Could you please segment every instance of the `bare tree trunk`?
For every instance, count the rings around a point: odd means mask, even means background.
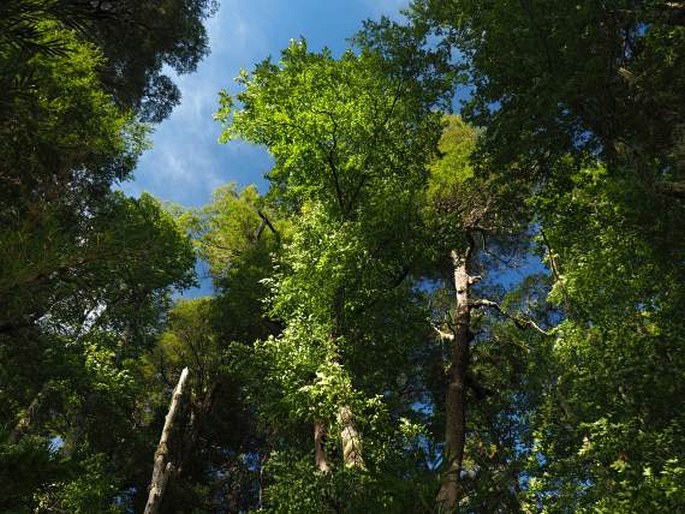
[[[156,451],[153,472],[149,488],[149,495],[144,514],[155,514],[159,512],[163,497],[170,475],[174,469],[174,465],[171,461],[169,453],[169,437],[172,430],[181,404],[186,391],[186,385],[188,374],[188,367],[183,369],[178,382],[173,392],[169,410],[166,417],[159,444]]]
[[[466,435],[466,402],[467,374],[469,361],[470,343],[473,336],[470,329],[471,315],[469,301],[470,287],[474,280],[468,274],[468,262],[472,245],[463,253],[452,250],[451,255],[454,272],[454,282],[456,293],[456,317],[454,321],[453,332],[454,337],[451,339],[449,381],[446,396],[446,417],[444,454],[446,469],[437,498],[438,506],[441,512],[455,512],[458,505],[460,494],[460,476],[462,468]]]
[[[343,461],[346,467],[353,467],[365,469],[364,461],[362,456],[361,437],[354,422],[354,416],[349,407],[344,406],[339,409],[338,415],[341,426],[341,440],[343,452]]]
[[[316,467],[323,473],[329,473],[331,470],[330,466],[327,461],[324,445],[327,432],[326,424],[321,420],[317,420],[314,425],[315,460]]]

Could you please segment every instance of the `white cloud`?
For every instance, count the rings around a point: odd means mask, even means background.
[[[189,205],[199,205],[209,201],[213,189],[224,182],[235,181],[242,186],[257,182],[261,189],[267,188],[262,176],[270,167],[270,161],[264,150],[241,142],[219,145],[217,141],[221,128],[212,118],[217,108],[218,90],[225,89],[235,93],[238,87],[233,80],[242,68],[251,69],[270,54],[276,58],[291,38],[306,36],[312,49],[328,46],[338,51],[346,46],[345,39],[359,29],[362,20],[396,13],[408,4],[408,0],[352,0],[348,1],[294,0],[223,0],[215,17],[206,22],[212,53],[199,65],[196,73],[175,78],[182,92],[182,101],[169,118],[157,127],[153,136],[154,148],[141,158],[135,183],[124,186],[125,191],[135,193],[146,190],[163,199]]]

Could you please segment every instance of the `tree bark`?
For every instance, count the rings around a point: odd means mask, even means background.
[[[179,408],[186,393],[186,385],[188,374],[188,367],[183,369],[178,382],[173,392],[169,410],[165,418],[165,422],[155,456],[153,472],[149,488],[149,497],[143,514],[158,514],[161,505],[170,474],[174,471],[174,465],[171,460],[169,449],[169,438],[179,411]]]
[[[356,426],[353,413],[349,406],[343,405],[338,408],[338,418],[341,428],[340,436],[343,453],[343,463],[346,468],[353,468],[366,469],[362,455],[361,440],[361,436]],[[329,334],[329,340],[333,343],[336,339],[336,334],[340,332],[340,324],[344,293],[343,289],[339,288],[335,294],[334,307],[335,314],[333,320],[334,329]],[[339,358],[336,360],[337,364],[342,365]]]
[[[344,406],[339,409],[338,415],[341,426],[341,440],[343,452],[343,460],[345,467],[353,468],[365,469],[361,446],[361,437],[356,427],[354,420],[354,415],[349,407]]]
[[[37,422],[45,400],[50,390],[52,385],[50,382],[45,382],[30,404],[23,415],[22,415],[9,435],[9,441],[12,445],[18,443],[31,429]]]
[[[470,328],[471,316],[469,301],[471,285],[473,281],[468,272],[468,262],[472,247],[472,240],[470,245],[465,252],[451,251],[451,258],[453,266],[456,295],[456,314],[453,330],[455,336],[451,339],[449,380],[446,396],[446,416],[444,457],[445,469],[437,499],[440,512],[454,512],[458,505],[460,494],[460,476],[462,467],[466,435],[466,403],[467,375],[471,340],[473,336]]]
[[[327,432],[327,428],[324,422],[320,420],[317,420],[314,425],[315,462],[316,466],[321,473],[329,473],[331,470],[330,466],[327,461],[324,444]]]

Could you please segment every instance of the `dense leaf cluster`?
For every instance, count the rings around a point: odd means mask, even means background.
[[[155,398],[142,400],[146,384],[139,360],[155,345],[174,289],[194,284],[194,254],[189,238],[156,199],[144,194],[136,200],[112,189],[118,182],[129,179],[141,152],[145,149],[148,127],[139,120],[161,118],[178,100],[157,92],[155,84],[169,82],[159,74],[164,62],[175,64],[178,71],[190,71],[206,51],[202,21],[208,11],[204,3],[169,2],[164,9],[158,2],[98,2],[38,0],[3,2],[0,8],[0,59],[2,98],[0,102],[0,459],[0,510],[6,512],[121,512],[137,501],[132,497],[146,488],[150,458],[136,459],[140,448],[149,449],[157,430],[151,413]],[[153,29],[139,27],[153,19],[159,24]],[[120,38],[122,32],[136,36],[131,39]]]
[[[268,59],[240,75],[238,95],[222,92],[218,114],[225,141],[238,138],[266,147],[274,161],[268,193],[222,185],[207,206],[196,209],[162,205],[147,194],[132,200],[111,187],[129,176],[145,146],[146,120],[160,120],[178,100],[176,88],[160,73],[164,64],[190,72],[207,50],[202,22],[214,5],[205,1],[88,2],[76,0],[9,0],[0,7],[0,84],[7,93],[0,102],[0,506],[2,512],[293,512],[302,513],[425,512],[679,512],[685,509],[685,422],[682,411],[685,325],[683,91],[685,8],[681,2],[637,1],[580,2],[415,0],[403,26],[385,19],[366,23],[343,54],[310,51],[304,40],[291,41],[278,62]],[[212,296],[173,300],[170,292],[193,284],[196,258],[213,282]],[[448,113],[454,94],[461,87],[471,90],[460,116]],[[167,416],[168,400],[178,380],[180,386]],[[153,457],[163,464],[153,475]],[[132,38],[117,37],[124,26]]]

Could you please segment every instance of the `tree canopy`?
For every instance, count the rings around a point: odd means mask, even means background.
[[[163,203],[147,194],[129,198],[115,186],[131,177],[152,123],[163,119],[179,101],[178,88],[163,74],[165,66],[191,73],[208,50],[204,22],[217,6],[204,0],[94,2],[77,0],[10,0],[0,5],[0,183],[0,511],[14,513],[232,513],[497,512],[584,513],[679,512],[685,510],[685,420],[682,413],[685,317],[683,78],[685,7],[679,2],[643,1],[577,2],[414,0],[402,21],[365,21],[345,52],[311,51],[303,37],[238,76],[238,93],[220,92],[217,114],[222,142],[238,139],[266,148],[273,160],[267,192],[231,183],[218,187],[206,206],[191,208]],[[197,267],[206,268],[213,292],[189,299],[178,293],[198,283]],[[455,93],[466,99],[455,114]]]

